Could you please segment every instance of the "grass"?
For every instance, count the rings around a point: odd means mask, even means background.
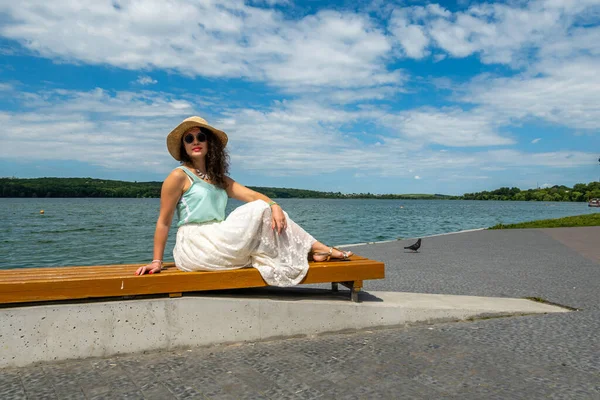
[[[487,229],[513,229],[536,228],[572,227],[595,226],[600,226],[600,212],[596,213],[561,218],[532,221],[514,224],[500,224],[493,226]]]

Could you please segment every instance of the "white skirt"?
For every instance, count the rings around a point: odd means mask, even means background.
[[[270,206],[262,200],[257,200],[239,207],[229,214],[225,221],[200,224],[185,224],[178,228],[173,255],[178,268],[185,271],[213,271],[237,269],[250,266],[257,269],[267,284],[274,286],[292,286],[298,284],[306,275],[308,268],[308,254],[316,240],[288,217],[286,212],[287,228],[279,234],[271,229],[272,219]]]

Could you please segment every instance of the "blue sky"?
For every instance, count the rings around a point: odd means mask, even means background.
[[[1,2],[0,8],[0,176],[30,177],[61,176],[160,182],[177,164],[166,151],[165,136],[185,117],[198,114],[230,135],[231,176],[244,185],[290,187],[350,193],[438,193],[455,194],[513,186],[523,188],[600,180],[600,0],[552,0],[496,2],[458,1],[453,2],[381,1],[365,2],[263,1],[112,0],[51,1]]]

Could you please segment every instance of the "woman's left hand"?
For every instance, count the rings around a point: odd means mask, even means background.
[[[272,217],[272,229],[278,231],[276,232],[280,233],[287,228],[287,223],[285,215],[282,209],[278,204],[271,205]]]

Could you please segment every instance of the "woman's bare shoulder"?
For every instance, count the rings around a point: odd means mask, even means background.
[[[183,184],[187,179],[187,175],[183,170],[179,168],[174,168],[169,174],[164,181],[164,184]]]
[[[186,175],[186,173],[181,169],[183,168],[178,167],[176,168],[175,168],[170,172],[169,176],[178,176],[185,177]]]

